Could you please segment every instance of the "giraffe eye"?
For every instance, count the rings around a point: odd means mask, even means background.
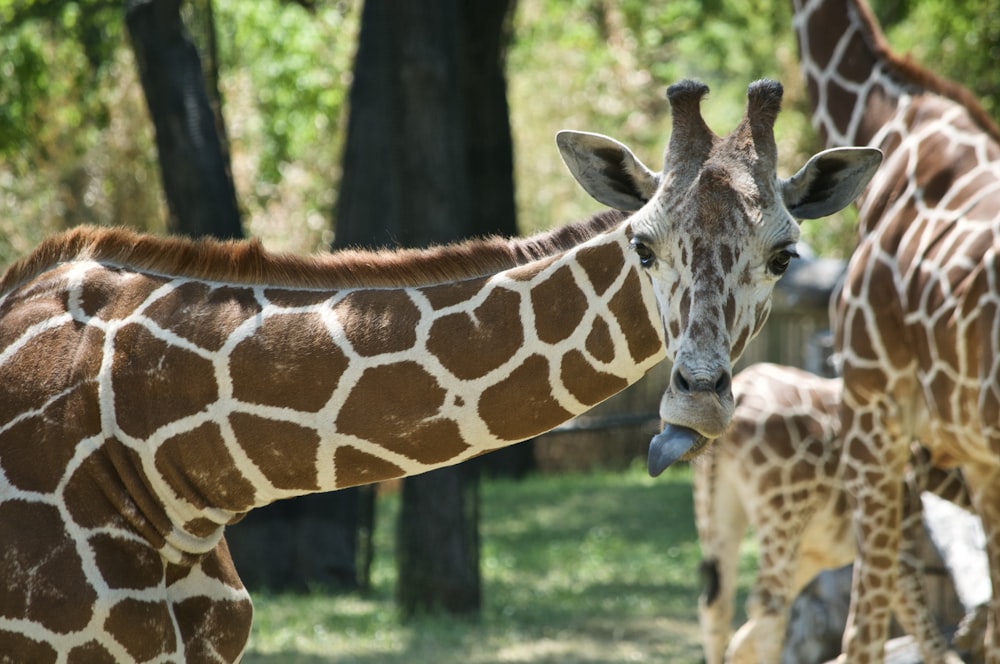
[[[633,247],[640,260],[641,266],[649,268],[655,261],[655,255],[651,249],[645,244],[637,239],[633,239],[632,242]]]
[[[774,253],[769,260],[767,265],[769,272],[776,276],[780,276],[785,273],[789,266],[791,259],[799,257],[798,253],[791,247],[780,250]]]

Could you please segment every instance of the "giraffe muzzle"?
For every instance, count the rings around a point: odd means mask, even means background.
[[[708,438],[693,429],[679,425],[667,424],[661,433],[654,436],[650,443],[648,458],[648,471],[651,477],[657,477],[676,461],[691,458],[709,442]]]

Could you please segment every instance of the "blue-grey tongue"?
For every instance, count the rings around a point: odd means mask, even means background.
[[[685,427],[671,424],[667,424],[663,431],[652,438],[650,445],[648,459],[648,472],[653,477],[657,477],[670,465],[681,458],[701,441],[704,437],[695,430]]]

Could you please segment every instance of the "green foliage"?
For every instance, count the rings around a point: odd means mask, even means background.
[[[0,152],[10,155],[15,147],[28,143],[31,132],[30,128],[37,100],[43,95],[45,64],[40,35],[27,30],[0,33],[0,74],[5,82],[0,89]]]
[[[309,154],[318,146],[331,146],[330,136],[338,131],[338,124],[347,95],[358,26],[357,3],[339,2],[318,2],[314,12],[307,12],[301,5],[275,0],[256,0],[250,3],[239,0],[217,0],[217,25],[222,27],[219,32],[220,75],[224,80],[246,75],[255,92],[254,106],[263,123],[259,129],[262,140],[258,177],[271,185],[280,181],[282,164],[307,158],[334,162],[338,156],[335,152],[314,156]]]
[[[0,155],[25,165],[25,150],[36,143],[46,144],[46,132],[59,132],[59,128],[80,126],[85,116],[95,121],[95,128],[99,129],[107,123],[106,98],[93,93],[100,88],[121,34],[120,21],[115,17],[118,11],[102,1],[58,2],[39,0],[0,0],[0,23],[6,27],[0,34],[0,135]],[[83,147],[92,136],[80,136],[78,147]]]
[[[719,134],[730,131],[742,116],[747,84],[761,77],[776,78],[786,84],[785,109],[776,128],[786,175],[802,164],[817,143],[806,117],[796,111],[805,109],[805,98],[797,68],[797,58],[788,0],[757,0],[745,3],[706,3],[696,0],[656,3],[631,0],[608,2],[597,0],[520,0],[508,68],[518,170],[519,222],[524,232],[577,219],[596,209],[568,176],[552,146],[552,137],[558,129],[569,128],[606,133],[628,144],[652,167],[658,167],[669,135],[668,107],[664,95],[667,86],[683,78],[698,78],[713,89],[702,108],[707,121]]]
[[[339,177],[346,104],[359,25],[361,0],[316,1],[313,12],[286,0],[215,0],[221,87],[233,161],[233,171],[248,233],[262,239],[270,248],[311,251],[328,247],[332,238],[331,219]]]
[[[392,596],[395,580],[392,551],[398,495],[380,497],[378,504],[372,592],[369,596],[312,594],[304,597],[288,595],[255,597],[255,625],[246,662],[376,661],[388,664],[472,664],[502,661],[579,661],[583,662],[660,661],[692,663],[702,660],[697,624],[700,553],[694,528],[689,470],[677,467],[654,481],[640,464],[623,473],[605,472],[531,477],[523,481],[491,480],[483,481],[481,526],[484,609],[475,621],[443,616],[421,618],[403,623],[398,618]],[[751,545],[741,561],[741,593],[745,594],[756,563]]]
[[[898,0],[879,0],[874,3],[875,10],[886,27],[887,37],[897,52],[910,53],[915,60],[931,68],[935,73],[961,83],[972,90],[979,98],[985,109],[996,119],[1000,119],[1000,46],[1000,3],[984,3],[979,0],[929,0],[902,2]]]
[[[51,0],[0,0],[0,137],[0,266],[5,265],[37,244],[47,234],[78,223],[128,223],[141,228],[156,228],[162,206],[145,108],[124,39],[121,3],[90,0],[59,2]]]
[[[781,174],[790,174],[819,146],[808,121],[787,0],[670,0],[518,0],[507,64],[515,149],[519,225],[524,233],[575,220],[599,209],[569,177],[552,143],[558,129],[573,128],[607,133],[628,143],[650,166],[658,165],[670,130],[664,88],[682,77],[699,77],[713,89],[703,108],[708,122],[719,133],[730,130],[743,112],[746,84],[761,76],[776,77],[786,85],[785,108],[777,123]],[[0,0],[0,259],[1,265],[33,246],[42,235],[75,223],[121,223],[152,229],[162,228],[162,204],[152,132],[123,24],[124,10],[121,0]],[[234,174],[248,230],[274,248],[309,250],[327,245],[337,188],[345,111],[362,0],[316,0],[311,11],[290,0],[214,0],[224,113],[231,141]],[[872,0],[892,45],[975,91],[996,118],[1000,112],[1000,5],[971,0]],[[804,224],[804,237],[821,254],[844,256],[854,244],[852,214]],[[202,11],[188,1],[188,12]]]

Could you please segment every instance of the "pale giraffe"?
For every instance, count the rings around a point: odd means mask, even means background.
[[[736,407],[730,428],[693,464],[693,488],[696,523],[703,557],[702,574],[706,585],[699,601],[699,614],[706,664],[779,662],[791,604],[798,593],[818,572],[852,563],[855,553],[850,511],[842,477],[839,408],[842,382],[838,379],[823,378],[796,368],[764,363],[749,366],[734,377],[733,388]],[[930,491],[968,510],[972,506],[960,471],[934,468],[921,446],[915,446],[906,480],[908,501],[903,526],[904,560],[907,584],[900,588],[903,610],[899,621],[918,641],[925,661],[960,660],[948,648],[929,609],[922,578],[923,566],[916,544],[922,524],[921,492]],[[747,603],[748,621],[731,637],[740,544],[748,524],[753,529],[758,548],[758,573]]]
[[[222,539],[224,527],[255,507],[283,498],[420,473],[534,436],[585,410],[638,379],[665,356],[674,359],[677,393],[664,396],[667,420],[711,436],[722,432],[731,414],[730,364],[765,321],[772,288],[793,255],[798,229],[792,214],[809,218],[841,208],[863,188],[881,158],[875,149],[823,152],[787,181],[777,177],[773,125],[780,105],[781,87],[772,81],[750,85],[746,117],[728,138],[715,138],[700,119],[700,100],[708,88],[686,81],[668,89],[675,124],[662,174],[652,173],[618,143],[592,134],[561,133],[558,143],[587,190],[635,213],[611,229],[560,253],[499,257],[481,244],[404,253],[343,253],[306,259],[268,254],[257,243],[218,243],[154,238],[117,230],[79,229],[48,240],[0,280],[0,579],[0,659],[15,661],[233,661],[241,658],[253,612]]]
[[[1000,289],[997,250],[1000,245],[1000,132],[967,90],[893,54],[869,9],[857,0],[795,0],[794,22],[813,111],[813,121],[829,145],[871,145],[883,149],[887,161],[861,198],[859,213],[860,242],[848,266],[844,288],[836,304],[836,343],[843,360],[845,455],[848,488],[853,501],[859,548],[854,574],[851,615],[845,637],[846,660],[856,664],[882,659],[897,572],[901,479],[910,439],[926,440],[937,464],[960,464],[987,536],[992,582],[991,626],[987,638],[987,661],[1000,662],[997,621],[1000,616],[1000,347]]]

